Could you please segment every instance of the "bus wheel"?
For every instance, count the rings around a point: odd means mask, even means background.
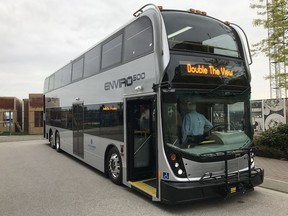
[[[55,143],[53,139],[54,139],[53,132],[51,132],[49,137],[49,141],[51,148],[55,149],[53,148],[55,148]]]
[[[61,148],[59,147],[61,147],[60,144],[60,136],[58,131],[56,134],[55,140],[56,150],[57,152],[61,152]]]
[[[109,152],[108,154],[107,161],[108,174],[111,181],[116,184],[121,185],[122,183],[122,164],[120,155],[118,151],[114,146]]]

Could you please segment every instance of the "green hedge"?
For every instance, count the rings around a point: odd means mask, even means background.
[[[274,128],[272,128],[263,132],[254,138],[254,142],[257,148],[258,147],[259,149],[259,155],[268,157],[277,158],[279,159],[284,158],[288,159],[288,124],[280,124],[280,125]]]

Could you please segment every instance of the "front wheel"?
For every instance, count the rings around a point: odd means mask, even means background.
[[[122,163],[120,155],[118,151],[114,146],[110,151],[109,151],[107,159],[107,168],[109,177],[112,182],[116,184],[121,185],[122,183]]]

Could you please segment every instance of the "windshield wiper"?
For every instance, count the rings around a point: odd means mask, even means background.
[[[241,94],[243,94],[252,88],[250,86],[248,87],[241,92]]]
[[[231,87],[235,89],[233,89],[227,89],[230,91],[225,92],[225,96],[229,96],[237,94],[243,94],[247,92],[247,91],[251,89],[250,85],[249,87],[248,87],[241,91],[240,89],[238,90],[236,90],[236,88],[241,88],[243,89],[243,86],[240,86],[230,85],[223,83],[225,84],[222,84],[209,91],[210,94],[214,93],[221,89],[221,88],[225,86],[226,87]],[[229,92],[230,94],[227,93]]]
[[[227,84],[222,84],[218,86],[210,91],[208,92],[211,93],[212,93],[218,90],[224,86],[227,86]]]
[[[215,157],[227,155],[228,156],[235,155],[235,157],[237,157],[246,152],[244,151],[247,151],[247,148],[244,149],[240,148],[242,149],[238,149],[223,151],[214,152],[204,153],[200,154],[199,157],[210,157],[217,156]]]

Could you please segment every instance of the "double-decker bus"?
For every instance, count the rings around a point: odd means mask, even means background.
[[[168,10],[149,4],[136,11],[132,20],[96,45],[45,79],[44,89],[45,105],[45,125],[44,136],[50,141],[51,147],[59,151],[64,151],[104,173],[116,184],[122,184],[135,189],[150,197],[154,201],[160,201],[166,203],[176,203],[220,196],[224,197],[249,191],[263,182],[264,170],[255,166],[250,111],[250,91],[249,48],[246,36],[240,27],[220,21],[201,11],[191,9],[187,11]]]

